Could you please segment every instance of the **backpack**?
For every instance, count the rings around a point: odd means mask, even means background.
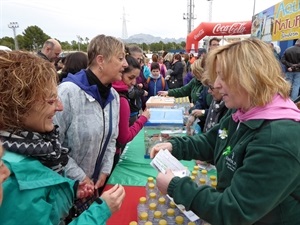
[[[129,98],[128,93],[129,92],[120,92],[118,93],[120,97],[123,97],[128,100],[128,101],[130,108],[130,112],[137,112],[139,111],[139,107],[134,103],[134,100]]]
[[[161,76],[162,86],[163,90],[165,90],[165,80],[163,76]],[[148,77],[147,79],[147,83],[148,85],[151,79],[151,77]]]

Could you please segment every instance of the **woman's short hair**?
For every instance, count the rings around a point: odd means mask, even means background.
[[[254,38],[251,38],[229,44],[227,45],[221,46],[209,52],[206,62],[206,67],[211,80],[215,81],[218,75],[221,74],[222,78],[228,85],[232,89],[239,93],[245,90],[249,95],[250,101],[252,105],[259,106],[265,105],[271,101],[275,94],[279,94],[285,98],[289,98],[290,89],[290,85],[282,76],[282,69],[272,50],[269,45],[258,39]],[[217,64],[220,71],[216,70]]]
[[[201,82],[204,86],[208,86],[212,83],[208,74],[207,71],[204,71],[201,77]]]
[[[48,98],[57,84],[57,75],[56,70],[53,64],[29,52],[15,51],[8,52],[6,51],[0,51],[0,125],[0,129],[4,129],[17,130],[22,128],[22,123],[27,115],[28,111],[34,107],[38,101],[42,101]]]
[[[191,71],[194,76],[198,79],[200,79],[204,71],[205,71],[203,67],[202,68],[203,61],[202,57],[201,59],[198,59],[193,62],[193,64],[191,64]]]
[[[179,54],[175,54],[174,56],[174,60],[175,58],[176,60],[181,61],[182,59],[181,55]]]
[[[130,44],[125,47],[128,49],[129,54],[131,54],[138,53],[143,54],[143,50],[137,45],[133,44]]]
[[[88,61],[88,66],[92,65],[94,61],[98,55],[103,55],[103,57],[109,61],[110,61],[113,56],[118,54],[121,53],[120,51],[124,52],[124,43],[120,40],[114,37],[101,34],[93,38],[90,42],[87,50],[89,62]]]

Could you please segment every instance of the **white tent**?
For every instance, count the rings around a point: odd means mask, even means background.
[[[1,46],[0,44],[0,50],[9,51],[13,51],[11,49],[5,46]]]

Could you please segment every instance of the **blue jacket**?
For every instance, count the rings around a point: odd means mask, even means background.
[[[168,90],[168,86],[166,81],[163,82],[162,80],[164,79],[161,75],[158,79],[154,79],[150,77],[150,79],[148,85],[148,90],[147,88],[148,94],[148,98],[152,96],[156,96],[159,90],[160,91],[166,91]]]
[[[75,181],[64,177],[41,164],[38,160],[28,157],[6,151],[3,159],[5,164],[11,172],[10,176],[3,184],[4,197],[2,205],[0,208],[0,224],[11,225],[57,225],[67,216],[75,197],[76,189]],[[94,203],[83,213],[77,218],[70,223],[70,225],[94,225],[105,224],[106,220],[112,215],[106,203],[103,200],[102,204]]]

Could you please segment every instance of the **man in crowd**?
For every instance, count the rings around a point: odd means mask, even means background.
[[[295,45],[286,49],[281,59],[282,64],[284,64],[286,68],[286,80],[290,82],[292,87],[291,93],[290,96],[292,100],[295,100],[299,94],[300,82],[300,39],[298,39],[295,43]]]
[[[44,59],[49,61],[51,62],[55,62],[56,58],[57,60],[62,50],[60,43],[55,39],[49,39],[43,44],[43,48],[39,51],[38,51],[37,55]]]
[[[216,37],[214,37],[210,39],[209,42],[209,46],[208,51],[212,50],[218,47],[219,45],[220,47],[219,41],[220,43],[220,39]]]

